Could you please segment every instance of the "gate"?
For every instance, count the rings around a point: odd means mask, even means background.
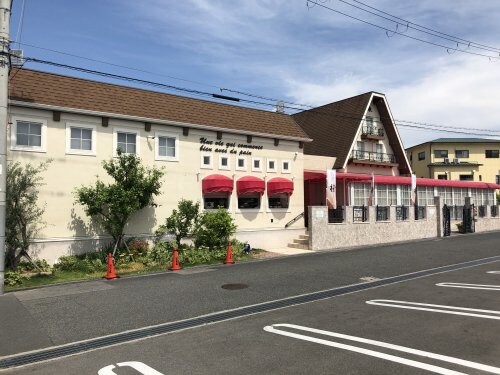
[[[450,208],[445,204],[443,207],[442,211],[443,213],[443,236],[450,236],[451,232],[451,221]]]
[[[469,207],[464,207],[463,210],[463,218],[462,229],[461,233],[474,233],[475,231],[474,214],[473,216],[474,209],[474,205],[470,205]]]

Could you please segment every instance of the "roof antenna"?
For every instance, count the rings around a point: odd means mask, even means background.
[[[285,113],[285,108],[284,101],[281,100],[276,103],[276,113],[283,113],[281,114]]]

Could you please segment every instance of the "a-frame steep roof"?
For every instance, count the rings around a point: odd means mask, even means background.
[[[11,72],[9,97],[12,104],[33,107],[53,108],[59,110],[76,110],[114,117],[126,116],[138,119],[140,121],[177,123],[195,127],[198,125],[204,128],[224,131],[241,134],[249,134],[308,142],[309,138],[291,116],[284,114],[174,95],[160,92],[66,76],[58,74],[25,69],[16,69]]]
[[[294,119],[313,140],[313,141],[304,145],[304,154],[337,157],[333,169],[344,168],[349,158],[352,147],[369,105],[376,105],[380,115],[380,120],[383,125],[392,149],[399,163],[400,174],[410,174],[410,169],[402,144],[385,99],[385,95],[374,92],[368,92],[363,94],[304,111],[293,115]]]
[[[345,161],[349,154],[350,149],[372,95],[372,92],[363,94],[318,107],[298,113],[293,116],[296,121],[302,128],[314,141],[304,145],[304,154],[314,155],[336,157],[334,168],[339,169],[343,167]]]

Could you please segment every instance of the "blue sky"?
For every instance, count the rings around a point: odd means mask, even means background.
[[[457,52],[450,54],[445,50],[396,35],[388,37],[385,32],[328,10],[318,5],[307,7],[305,0],[139,0],[14,0],[10,39],[21,42],[25,56],[33,57],[210,92],[218,92],[223,87],[304,104],[321,105],[373,90],[386,94],[394,117],[402,120],[490,130],[500,137],[500,59],[490,59]],[[403,2],[395,0],[362,0],[367,4],[413,22],[481,44],[500,48],[500,5],[497,0],[424,0]],[[468,136],[400,127],[400,132],[405,147],[439,137]],[[322,0],[321,4],[394,30],[394,24],[353,8],[337,0]],[[101,78],[28,62],[25,67],[101,80]],[[147,73],[81,59],[48,51],[30,46],[46,48],[151,72]],[[457,45],[399,27],[405,34],[455,47]],[[24,13],[22,29],[19,22],[24,3]],[[458,47],[469,51],[478,51],[464,45]]]

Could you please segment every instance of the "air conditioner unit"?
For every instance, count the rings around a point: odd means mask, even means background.
[[[449,158],[444,158],[444,163],[446,164],[450,164],[450,162]]]
[[[459,159],[458,158],[454,158],[453,161],[454,164],[459,164]]]

